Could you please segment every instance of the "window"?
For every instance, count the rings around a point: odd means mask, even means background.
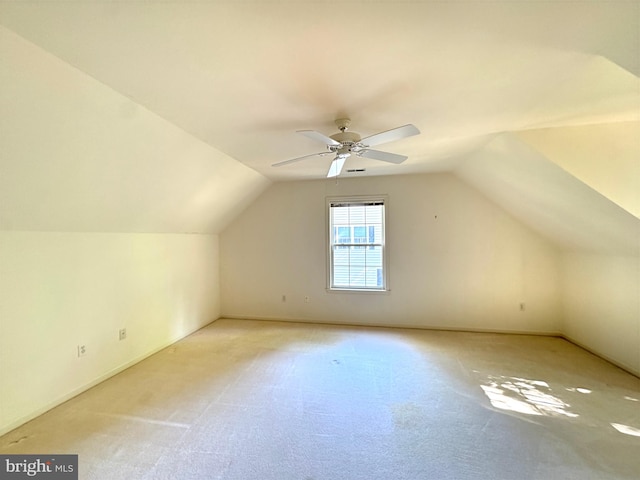
[[[329,238],[329,289],[335,289],[381,291],[387,290],[384,234],[386,197],[361,197],[359,198],[328,198]]]

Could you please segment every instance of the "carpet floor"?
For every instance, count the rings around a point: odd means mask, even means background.
[[[640,477],[640,379],[560,338],[513,335],[377,328],[221,319],[0,438],[0,454],[78,453],[80,479],[137,480],[167,479],[290,480],[503,479],[507,480],[636,479]]]

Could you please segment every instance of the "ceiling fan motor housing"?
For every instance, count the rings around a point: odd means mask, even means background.
[[[330,138],[340,143],[342,146],[330,146],[330,150],[344,156],[349,156],[353,152],[357,152],[360,148],[359,143],[361,139],[360,135],[354,132],[341,131],[341,132],[330,136]]]
[[[329,136],[334,140],[343,144],[348,143],[358,143],[361,139],[360,135],[354,132],[347,132],[345,131]]]

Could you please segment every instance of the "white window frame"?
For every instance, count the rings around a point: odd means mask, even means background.
[[[386,217],[389,201],[387,195],[368,195],[364,196],[334,196],[326,198],[326,205],[327,273],[327,290],[330,292],[352,292],[375,293],[383,293],[389,291],[389,265],[386,244]],[[332,206],[336,204],[357,204],[380,203],[383,205],[382,218],[382,237],[381,242],[374,244],[381,247],[382,265],[382,285],[378,287],[338,286],[334,286],[334,272],[333,270],[334,262],[333,258],[334,254],[333,224],[331,214]],[[352,243],[345,246],[361,246],[361,244]],[[369,246],[368,241],[364,246]],[[354,228],[351,224],[349,228]]]

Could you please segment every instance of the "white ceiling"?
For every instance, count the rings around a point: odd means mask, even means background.
[[[499,136],[484,149],[474,153],[456,168],[455,174],[467,183],[475,187],[514,216],[552,240],[556,244],[571,250],[580,249],[617,255],[640,255],[640,223],[639,218],[599,193],[530,146],[515,134],[505,134]],[[640,175],[634,181],[636,188],[640,183]]]
[[[329,135],[336,132],[335,118],[350,116],[353,130],[365,136],[408,123],[414,123],[423,134],[375,148],[410,156],[401,166],[359,158],[350,159],[345,168],[367,168],[363,176],[448,171],[485,194],[524,223],[562,248],[639,255],[640,240],[640,1],[364,1],[241,0],[227,1],[0,1],[0,230],[219,233],[274,181],[324,178],[332,157],[318,157],[273,169],[272,163],[323,150],[324,146],[294,132],[309,128]]]
[[[364,136],[413,122],[423,134],[376,148],[410,156],[400,167],[355,157],[345,168],[367,168],[367,175],[400,174],[453,169],[465,155],[484,147],[496,134],[529,129],[639,120],[640,27],[640,1],[537,2],[490,1],[408,2],[386,1],[234,1],[56,2],[0,2],[0,24],[221,152],[273,180],[324,177],[331,159],[328,155],[275,169],[271,163],[323,150],[323,146],[294,132],[300,129],[313,129],[328,134],[336,133],[335,117],[350,116],[353,129]]]

